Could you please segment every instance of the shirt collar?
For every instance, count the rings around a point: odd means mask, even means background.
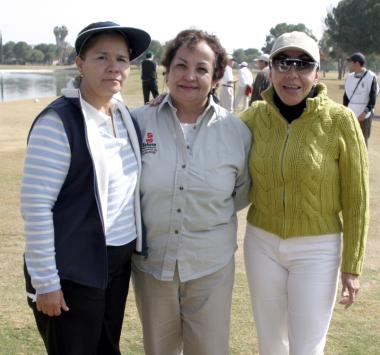
[[[110,117],[104,113],[100,111],[95,107],[83,99],[79,91],[81,105],[83,110],[85,111],[87,117],[94,120],[97,126],[99,127],[107,123],[107,120],[111,119],[110,118]],[[116,107],[114,104],[113,111],[115,111]]]
[[[209,100],[207,105],[205,109],[202,113],[197,120],[197,122],[207,115],[211,110],[212,113],[216,112],[216,107],[218,106],[213,99],[212,95],[209,95]],[[176,112],[177,108],[173,105],[170,94],[167,94],[164,98],[160,105],[158,107],[158,111],[161,111],[164,107],[168,107],[170,109],[174,112]],[[213,115],[211,114],[207,116],[211,117]]]
[[[366,72],[365,68],[363,68],[362,71],[358,72],[354,72],[354,77],[357,78],[361,78]]]

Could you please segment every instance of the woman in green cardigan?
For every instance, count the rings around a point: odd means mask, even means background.
[[[326,87],[319,82],[319,50],[316,42],[301,31],[282,34],[275,42],[270,55],[271,65],[270,77],[273,86],[263,93],[264,101],[258,101],[242,114],[242,119],[252,131],[252,145],[249,166],[252,182],[250,197],[252,204],[249,209],[245,245],[245,260],[261,355],[274,354],[323,354],[328,329],[334,307],[340,267],[342,283],[342,293],[340,303],[348,307],[353,303],[360,286],[359,278],[362,268],[368,224],[368,166],[366,149],[358,122],[351,111],[328,98]]]

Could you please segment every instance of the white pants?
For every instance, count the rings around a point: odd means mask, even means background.
[[[233,257],[230,262],[221,269],[209,275],[196,279],[184,282],[180,282],[177,270],[172,281],[161,281],[156,279],[151,275],[133,267],[133,279],[137,306],[143,327],[144,349],[146,355],[179,355],[183,349],[183,355],[229,355],[229,339],[231,307],[235,265]]]
[[[243,106],[242,111],[244,111],[248,108],[249,98],[249,97],[245,95],[245,92],[246,88],[244,87],[238,87],[237,92],[237,94],[234,101],[234,108],[236,111],[239,107],[241,100],[243,100]]]
[[[327,333],[335,302],[340,260],[341,239],[340,234],[293,238],[284,240],[273,234],[248,224],[244,244],[245,263],[259,343],[260,355],[318,355],[323,354]]]
[[[233,88],[222,85],[220,87],[220,100],[219,104],[230,112],[233,112],[233,100],[234,102],[233,95]]]

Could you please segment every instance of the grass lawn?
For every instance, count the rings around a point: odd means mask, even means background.
[[[31,311],[27,306],[22,273],[22,257],[23,247],[22,222],[19,212],[19,191],[25,147],[26,136],[33,119],[53,98],[45,98],[36,103],[31,100],[4,103],[0,103],[0,159],[1,163],[0,182],[0,308],[0,355],[25,354],[36,355],[45,353],[42,343],[38,335]],[[378,181],[380,174],[380,122],[375,122],[369,145],[371,195],[370,200],[372,214],[364,273],[362,277],[362,289],[354,306],[346,311],[337,304],[329,332],[325,355],[374,355],[380,353],[380,296],[380,221],[377,217],[377,212],[380,208],[380,185]],[[245,226],[246,210],[239,212],[239,246],[236,256],[236,272],[233,296],[231,333],[231,353],[244,355],[257,354],[257,343],[243,262],[242,243]],[[130,290],[121,342],[122,353],[134,355],[143,354],[141,328],[135,306],[133,289]],[[122,91],[127,103],[131,108],[142,105],[143,101],[139,71],[135,68],[131,73],[127,87]],[[330,96],[340,103],[343,93],[341,86],[344,82],[336,80],[336,73],[328,73],[328,77],[323,80],[328,86]],[[163,88],[163,76],[159,74],[159,91]],[[380,115],[379,104],[376,115]]]

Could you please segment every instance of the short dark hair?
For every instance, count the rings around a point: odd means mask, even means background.
[[[350,57],[347,58],[348,61],[357,62],[362,66],[365,64],[365,60],[366,60],[365,56],[361,53],[359,52],[355,52],[357,53],[353,53]]]
[[[227,54],[225,50],[222,46],[219,40],[216,36],[201,30],[191,29],[181,31],[176,37],[167,44],[163,58],[161,62],[165,69],[167,73],[173,60],[176,53],[181,46],[185,45],[189,48],[202,41],[205,41],[210,47],[213,51],[215,55],[215,63],[214,67],[213,80],[219,80],[223,77],[224,71],[228,61]]]

